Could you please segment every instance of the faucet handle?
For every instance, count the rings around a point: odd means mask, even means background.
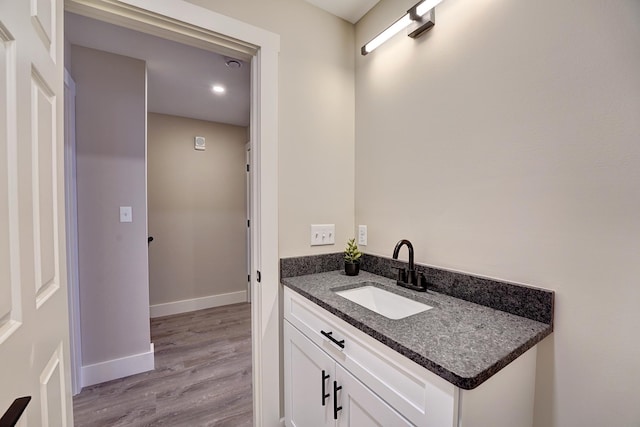
[[[417,278],[416,285],[423,289],[425,291],[427,291],[428,284],[424,273],[422,272],[418,272],[417,274]]]
[[[390,268],[398,270],[398,273],[397,280],[401,282],[405,282],[406,284],[407,278],[406,271],[404,267],[392,267]]]

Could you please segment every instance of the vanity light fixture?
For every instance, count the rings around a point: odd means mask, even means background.
[[[361,48],[361,54],[366,55],[378,47],[404,29],[408,27],[408,36],[414,38],[419,36],[430,29],[435,25],[435,7],[443,0],[423,0],[415,5],[403,16],[396,21],[390,26],[375,37]]]

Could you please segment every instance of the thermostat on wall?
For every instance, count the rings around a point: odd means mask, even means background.
[[[194,146],[195,150],[205,150],[206,147],[205,138],[201,136],[197,136],[193,139],[195,140]]]

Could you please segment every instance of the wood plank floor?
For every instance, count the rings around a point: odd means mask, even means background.
[[[243,303],[158,318],[151,320],[151,334],[155,349],[155,370],[85,388],[74,400],[74,422],[77,427],[92,426],[252,426],[251,341],[250,303]]]

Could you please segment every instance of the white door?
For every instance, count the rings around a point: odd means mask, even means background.
[[[336,425],[333,416],[333,391],[332,387],[334,379],[335,363],[331,358],[287,321],[284,321],[285,411],[285,420],[287,427],[302,427],[329,426]]]
[[[337,426],[340,427],[358,427],[365,426],[372,427],[376,426],[385,427],[391,426],[396,427],[406,426],[409,427],[413,425],[392,408],[372,391],[339,365],[336,365],[336,378],[335,380],[340,388],[336,395],[337,408],[339,408]]]
[[[63,103],[62,0],[1,0],[0,5],[0,377],[0,414],[4,413],[16,397],[31,396],[32,400],[18,425],[41,426],[63,426],[72,424],[69,366],[64,211],[63,150]]]

